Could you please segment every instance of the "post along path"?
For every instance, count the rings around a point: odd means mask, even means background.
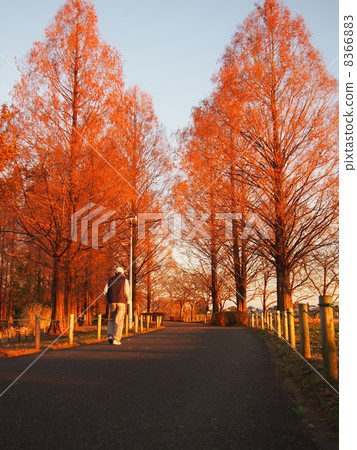
[[[4,449],[34,448],[41,449],[97,448],[116,449],[313,449],[317,447],[288,406],[289,400],[276,374],[264,341],[246,328],[223,328],[194,324],[166,323],[166,329],[122,340],[122,346],[110,346],[107,342],[57,351],[49,351],[32,366],[0,399],[0,447]],[[34,360],[35,354],[6,360],[0,360],[0,386],[1,392]]]

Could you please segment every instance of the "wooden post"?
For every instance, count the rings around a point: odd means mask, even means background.
[[[281,336],[281,317],[280,312],[278,309],[276,312],[276,324],[277,336],[280,340]]]
[[[69,325],[68,340],[70,345],[73,345],[73,339],[74,321],[74,314],[70,314],[70,321]]]
[[[288,321],[289,339],[290,345],[295,348],[296,344],[295,343],[295,330],[294,317],[293,308],[288,308]]]
[[[265,327],[264,320],[264,313],[261,313],[261,328],[263,331]]]
[[[275,333],[274,332],[273,321],[273,314],[271,311],[269,314],[269,329],[271,334]]]
[[[288,314],[286,310],[282,312],[284,313],[283,314],[284,334],[284,338],[287,342],[289,340],[288,327]]]
[[[309,334],[308,311],[307,304],[299,304],[299,321],[300,343],[300,351],[301,355],[305,358],[311,358],[310,339]]]
[[[35,318],[35,346],[36,350],[40,350],[40,330],[41,316],[39,315],[38,314]]]
[[[140,318],[140,332],[143,333],[143,315],[141,315]]]
[[[254,329],[255,325],[255,316],[253,312],[251,314],[251,327],[253,327]]]
[[[136,335],[138,332],[138,317],[136,314],[134,317],[134,331]]]
[[[337,357],[335,339],[335,332],[333,314],[333,310],[329,305],[332,301],[331,296],[324,295],[326,296],[319,296],[320,318],[321,332],[324,370],[325,376],[331,381],[336,381],[338,377],[337,361]]]
[[[149,330],[150,326],[150,315],[147,315],[146,318],[146,327],[147,331]]]
[[[101,331],[102,315],[100,314],[98,314],[97,332],[97,340],[100,341],[101,339]]]

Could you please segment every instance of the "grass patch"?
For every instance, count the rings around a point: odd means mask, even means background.
[[[35,340],[33,340],[18,342],[12,339],[9,343],[1,344],[0,351],[0,358],[7,358],[31,354],[38,352],[35,348]],[[97,339],[97,326],[84,326],[74,331],[73,347],[84,345],[94,344],[99,342]],[[68,332],[64,333],[61,337],[55,335],[43,333],[41,332],[41,352],[51,345],[50,350],[55,350],[67,348],[72,348],[68,342]],[[152,324],[148,332],[146,329],[141,333],[136,334],[131,330],[126,337],[123,331],[123,339],[141,334],[149,333],[163,328],[162,326],[158,328]],[[106,340],[107,327],[102,325],[102,331],[101,335],[102,341]]]
[[[293,381],[304,397],[320,414],[321,420],[325,422],[334,432],[338,432],[339,402],[339,396],[331,387],[308,366],[304,360],[299,357],[284,341],[279,339],[275,335],[270,335],[267,331],[255,330],[256,333],[264,339],[269,349],[279,374],[286,380]],[[315,356],[307,361],[323,376],[323,363],[322,358]],[[307,409],[303,407],[295,404],[293,408],[298,415],[304,415]],[[338,389],[338,383],[330,383],[337,391]],[[316,341],[319,338],[316,331]]]

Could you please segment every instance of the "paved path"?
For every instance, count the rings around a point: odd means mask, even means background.
[[[0,398],[0,448],[7,449],[141,449],[316,449],[311,439],[302,429],[296,417],[289,409],[287,397],[275,373],[265,343],[251,331],[241,328],[223,328],[184,324],[168,324],[164,330],[124,340],[121,347],[111,346],[106,343],[48,352],[32,366],[20,380]],[[0,387],[1,392],[35,359],[34,355],[0,361]]]

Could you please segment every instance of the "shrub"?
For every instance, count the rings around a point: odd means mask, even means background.
[[[215,313],[212,316],[212,324],[222,326],[243,325],[247,325],[248,321],[246,312],[238,311],[225,311],[221,312]]]

